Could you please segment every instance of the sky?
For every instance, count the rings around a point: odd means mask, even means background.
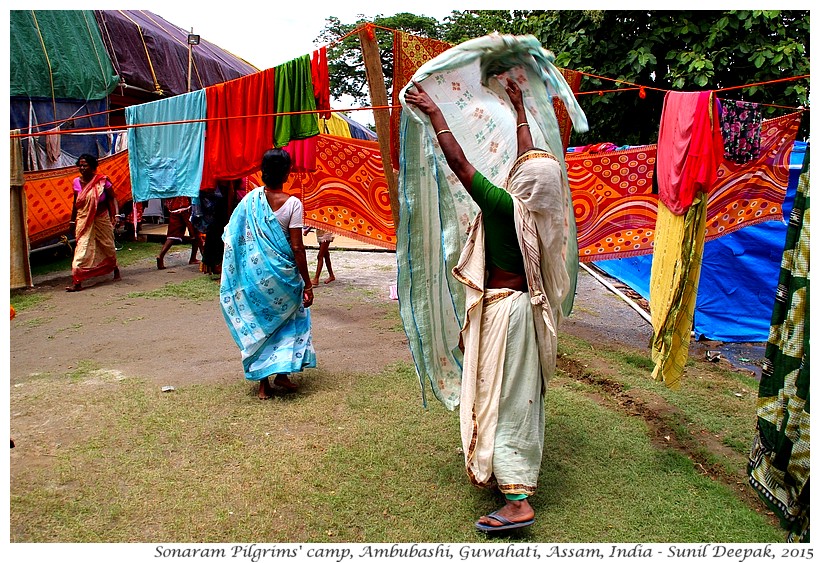
[[[326,24],[326,18],[332,16],[339,18],[342,23],[353,23],[360,14],[370,19],[377,15],[390,15],[405,11],[442,20],[464,2],[420,0],[413,2],[411,8],[407,2],[378,2],[370,0],[360,0],[333,2],[311,2],[287,0],[276,0],[277,7],[266,10],[258,10],[258,3],[246,0],[230,3],[235,9],[227,10],[221,8],[207,9],[191,8],[200,5],[186,1],[161,3],[154,0],[148,0],[147,4],[141,4],[140,9],[148,9],[181,28],[190,30],[212,43],[242,58],[261,69],[270,68],[299,56],[310,53],[319,46],[314,41]]]
[[[243,0],[231,3],[234,9],[228,10],[220,8],[207,9],[193,8],[200,5],[187,0],[179,2],[160,2],[149,0],[140,7],[151,11],[177,26],[189,31],[247,61],[260,69],[267,69],[311,52],[324,44],[315,42],[329,17],[337,17],[343,23],[353,23],[362,15],[371,21],[376,15],[388,16],[404,12],[433,17],[441,21],[455,9],[465,9],[465,1],[441,0],[416,0],[411,5],[407,2],[361,0],[330,2],[278,0],[276,8],[260,10],[257,3]],[[373,113],[369,111],[356,111],[349,114],[351,118],[365,125],[374,125]],[[334,109],[360,107],[349,98],[342,97],[331,101]]]

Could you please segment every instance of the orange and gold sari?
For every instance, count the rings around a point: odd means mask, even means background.
[[[98,212],[98,205],[109,182],[107,176],[96,175],[79,192],[76,197],[76,244],[72,266],[73,283],[78,284],[87,279],[113,272],[117,265],[113,223],[107,206]],[[79,177],[75,181],[75,190],[79,183]]]

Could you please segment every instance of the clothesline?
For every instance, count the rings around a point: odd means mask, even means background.
[[[365,111],[398,108],[402,106],[387,105],[370,107],[321,110],[310,110],[249,115],[229,116],[161,122],[130,124],[117,126],[117,130],[170,125],[177,125],[237,119],[254,119],[312,114],[357,111]],[[10,139],[21,138],[39,137],[53,135],[63,135],[85,133],[105,133],[112,132],[112,127],[96,127],[92,128],[73,129],[68,131],[54,130],[36,133],[24,133],[10,134]]]
[[[644,98],[646,90],[651,90],[665,93],[673,90],[664,89],[650,86],[646,86],[619,79],[614,79],[581,71],[575,71],[582,75],[592,78],[611,81],[617,84],[624,84],[630,86],[627,88],[620,88],[609,90],[592,90],[581,92],[577,92],[575,96],[590,94],[617,93],[638,90],[641,98]],[[778,83],[810,78],[809,74],[790,77],[782,78],[742,85],[723,88],[712,90],[717,93],[768,85]],[[786,106],[771,104],[760,103],[759,105],[778,108],[794,110],[803,110],[806,108],[796,108],[792,106]]]
[[[576,92],[576,96],[595,94],[600,96],[606,93],[619,93],[638,90],[640,98],[645,98],[647,89],[666,93],[672,90],[638,84],[620,79],[615,79],[582,71],[573,71],[587,77],[611,81],[617,84],[626,84],[628,88],[619,88],[607,90],[595,90]],[[316,113],[338,112],[401,108],[399,106],[390,105],[356,108],[351,108],[340,110],[323,110],[269,114],[224,117],[220,119],[257,118]],[[363,29],[367,31],[371,39],[375,39],[374,30],[379,29],[393,33],[399,31],[369,22],[358,27],[336,40],[330,42],[322,48],[331,47],[358,33]],[[95,132],[107,132],[109,127],[93,128],[77,129],[69,131],[60,131],[56,129],[46,132],[10,135],[10,138],[17,138]],[[803,75],[717,89],[713,92],[724,92],[810,78],[810,74]],[[38,128],[53,125],[61,124],[73,119],[81,119],[118,111],[122,111],[126,108],[116,108],[86,115],[48,122],[31,126]],[[126,127],[139,127],[182,124],[211,121],[207,119],[202,119],[146,124],[137,124]],[[811,108],[807,108],[760,103],[763,106],[805,112]]]

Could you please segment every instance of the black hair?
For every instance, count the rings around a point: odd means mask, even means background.
[[[81,160],[85,160],[88,165],[92,170],[96,170],[98,167],[98,160],[95,156],[85,153],[79,156],[76,162],[77,166]]]
[[[282,185],[288,177],[291,167],[291,157],[289,153],[283,149],[279,148],[274,148],[265,152],[262,158],[261,167],[261,177],[266,186],[271,187],[277,187]]]

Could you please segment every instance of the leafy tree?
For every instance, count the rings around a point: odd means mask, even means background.
[[[471,10],[467,11],[454,11],[445,20],[444,40],[454,44],[458,44],[473,38],[480,37],[495,32],[505,34],[516,33],[523,25],[531,11],[511,10]]]
[[[619,144],[646,144],[656,142],[665,91],[716,90],[809,74],[809,11],[790,11],[731,10],[727,11],[556,11],[532,12],[517,32],[534,34],[544,46],[555,52],[558,66],[644,86],[646,97],[642,99],[635,90],[599,95],[580,95],[579,100],[590,122],[590,133],[572,138],[575,143],[610,141]],[[773,105],[763,108],[767,117],[782,114],[784,110],[773,106],[808,107],[808,78],[801,80],[728,91],[717,96]],[[582,91],[630,88],[628,84],[618,85],[609,80],[586,77],[581,86]],[[808,118],[800,129],[803,135],[808,136]]]
[[[366,75],[359,37],[355,34],[345,38],[349,34],[365,23],[371,22],[375,24],[375,34],[379,49],[383,70],[388,86],[389,94],[393,73],[393,34],[379,27],[406,32],[417,36],[441,39],[443,29],[435,18],[407,13],[400,13],[393,16],[376,15],[372,20],[360,15],[355,23],[344,24],[336,17],[328,17],[324,28],[314,43],[318,45],[330,45],[327,55],[331,91],[335,97],[350,96],[363,107],[369,105]]]
[[[586,73],[580,92],[600,92],[577,96],[590,122],[590,131],[583,135],[573,134],[573,144],[609,141],[618,144],[647,144],[656,142],[665,91],[716,90],[809,74],[809,12],[765,10],[691,11],[653,11],[577,10],[556,11],[476,10],[454,11],[440,24],[433,18],[403,13],[388,17],[378,16],[372,20],[376,25],[455,43],[494,32],[533,35],[556,56],[556,65]],[[332,90],[336,95],[347,94],[364,106],[369,102],[358,37],[350,37],[328,51]],[[770,104],[764,107],[766,118],[784,113],[783,107],[809,106],[809,79],[804,79],[717,93],[721,97]],[[333,43],[368,20],[361,16],[356,23],[344,24],[332,16],[316,42]],[[392,33],[376,30],[388,91],[392,86]],[[803,119],[800,135],[807,139],[809,131],[808,117]],[[644,98],[632,85],[644,86]]]

